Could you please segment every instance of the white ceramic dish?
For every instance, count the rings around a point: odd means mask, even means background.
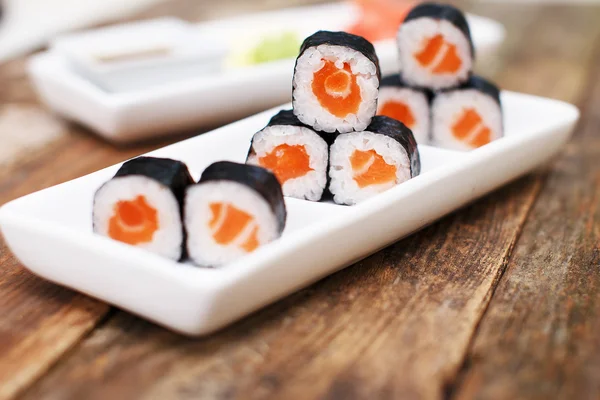
[[[228,69],[217,75],[208,75],[163,86],[155,86],[146,90],[117,93],[106,92],[70,69],[67,62],[55,52],[46,52],[33,57],[29,65],[29,73],[42,100],[57,113],[84,125],[112,142],[125,143],[233,120],[291,100],[291,82],[294,60],[289,59],[241,69]],[[348,27],[357,16],[357,9],[351,3],[336,3],[325,5],[283,10],[197,24],[198,34],[218,37],[230,45],[236,42],[246,43],[267,32],[290,29],[298,31],[299,36],[304,37],[319,29],[339,30]],[[487,71],[486,65],[494,64],[494,57],[505,36],[504,28],[496,22],[482,17],[468,16],[477,53],[479,68],[483,72]],[[375,43],[384,75],[396,71],[397,58],[394,39]]]
[[[221,66],[227,54],[227,48],[224,42],[213,36],[202,35],[192,24],[173,18],[162,18],[153,20],[110,27],[63,36],[52,42],[51,51],[61,55],[73,70],[108,92],[119,92],[140,90],[193,78],[199,75],[214,74],[221,70]]]
[[[502,99],[505,111],[506,137],[469,153],[453,152],[425,146],[420,147],[423,171],[421,175],[409,181],[354,207],[287,199],[288,223],[282,238],[222,269],[202,269],[174,262],[92,233],[91,216],[93,193],[117,171],[118,165],[13,201],[0,209],[0,226],[9,246],[24,265],[39,276],[98,298],[180,332],[191,335],[206,334],[350,264],[427,225],[444,215],[532,169],[558,152],[568,139],[579,116],[578,109],[566,103],[515,93],[503,93]],[[223,159],[244,161],[252,133],[263,127],[276,110],[271,110],[149,154],[154,156],[175,158],[186,162],[196,177],[210,163]]]

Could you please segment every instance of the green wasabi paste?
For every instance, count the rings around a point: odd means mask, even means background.
[[[259,64],[283,59],[297,57],[301,43],[296,33],[294,32],[283,32],[282,34],[266,37],[251,50],[249,52],[247,56],[247,64]]]

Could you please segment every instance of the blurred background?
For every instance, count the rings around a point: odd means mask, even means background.
[[[4,182],[11,179],[8,172],[15,163],[23,165],[39,160],[42,154],[53,154],[67,144],[86,146],[91,154],[96,154],[98,158],[81,171],[90,172],[100,164],[107,165],[189,136],[197,134],[265,108],[288,101],[287,97],[279,98],[273,90],[271,99],[256,97],[245,101],[246,107],[234,107],[226,112],[212,109],[195,122],[182,125],[147,123],[147,132],[139,132],[140,127],[116,126],[118,122],[127,122],[123,116],[101,114],[121,100],[128,101],[127,113],[144,108],[133,100],[133,92],[145,98],[136,90],[112,93],[92,76],[86,75],[86,83],[98,96],[89,100],[107,107],[98,110],[55,89],[55,103],[63,101],[63,107],[41,100],[39,85],[34,85],[31,68],[32,57],[49,47],[57,52],[56,38],[88,30],[165,17],[173,17],[196,24],[293,7],[317,5],[326,2],[318,0],[224,0],[219,2],[186,0],[2,0],[2,15],[0,23],[0,170],[6,170]],[[589,51],[590,41],[580,41],[584,31],[593,37],[597,23],[594,12],[586,13],[584,8],[597,1],[591,0],[568,1],[552,0],[504,1],[481,0],[477,1],[450,1],[473,14],[482,15],[505,29],[500,43],[487,55],[480,52],[478,72],[497,81],[504,88],[571,100],[569,94],[578,92],[578,73],[556,79],[558,68],[570,68],[575,62],[575,52]],[[302,31],[280,29],[274,34],[252,37],[251,29],[241,28],[227,44],[227,54],[221,56],[228,71],[237,71],[263,64],[262,71],[267,71],[266,64],[292,58],[304,36]],[[361,0],[350,2],[356,15],[335,26],[365,36],[373,41],[390,41],[407,10],[418,1],[398,0]],[[519,64],[528,62],[535,59],[537,79],[531,80],[519,73]],[[60,79],[43,63],[38,63],[37,72],[48,83]],[[116,141],[107,136],[128,133],[127,129],[132,130],[131,140]],[[210,35],[197,42],[205,45],[219,41],[218,35]],[[304,14],[299,19],[300,24],[317,24]],[[68,117],[71,111],[86,115],[80,118]],[[265,30],[269,25],[256,23],[253,28]],[[535,42],[535,51],[527,55],[525,50]],[[291,77],[291,67],[286,67],[287,74],[282,79]],[[549,81],[559,95],[552,96]],[[568,28],[575,24],[582,25],[577,31]],[[503,69],[507,62],[514,64],[510,69]],[[538,28],[535,32],[528,31],[535,23]],[[483,30],[488,29],[492,25],[483,23]],[[64,109],[78,105],[80,110]],[[143,114],[136,122],[144,124]],[[290,93],[285,84],[281,92]],[[65,177],[73,177],[76,173],[66,173]],[[60,84],[71,84],[65,79]]]

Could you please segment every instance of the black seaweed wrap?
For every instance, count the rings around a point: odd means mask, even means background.
[[[344,32],[319,31],[305,39],[300,49],[298,58],[309,48],[318,46],[322,44],[339,46],[349,48],[359,52],[375,64],[378,79],[381,80],[381,74],[379,62],[375,49],[371,42],[362,37]]]
[[[317,131],[316,131],[311,127],[302,123],[293,112],[293,110],[280,110],[277,114],[273,116],[265,127],[261,131],[268,127],[275,126],[293,126],[305,128],[309,129],[325,141],[328,147],[334,142],[336,135],[331,135],[333,134]],[[253,152],[253,147],[251,142],[247,156],[247,159]],[[253,135],[252,142],[255,140]]]
[[[430,90],[426,88],[413,85],[406,82],[400,74],[394,74],[383,77],[380,83],[380,88],[387,87],[392,87],[407,88],[416,91],[422,92],[430,103],[434,96],[434,93]]]
[[[407,153],[410,161],[411,173],[411,177],[417,177],[420,173],[421,167],[420,158],[415,138],[411,130],[402,123],[394,119],[384,116],[376,116],[365,130],[371,132],[387,136],[395,140],[403,146]]]
[[[472,56],[475,57],[475,50],[467,20],[463,12],[457,8],[448,4],[430,3],[422,3],[414,8],[407,16],[404,21],[405,22],[425,17],[425,18],[429,18],[448,21],[461,31],[465,36],[469,42]]]
[[[489,96],[493,99],[501,106],[500,89],[496,85],[490,81],[480,76],[473,75],[469,80],[459,87],[459,90],[473,89],[478,91]]]
[[[138,157],[124,163],[114,176],[114,178],[133,175],[142,175],[157,181],[167,187],[172,191],[180,205],[182,205],[185,189],[194,182],[185,163],[172,159],[148,157]]]
[[[278,230],[280,234],[284,229],[287,215],[281,186],[274,174],[266,169],[256,166],[225,161],[221,161],[212,164],[204,170],[198,184],[214,181],[232,181],[246,186],[260,194],[267,202],[278,220]]]
[[[271,118],[267,125],[267,126],[286,125],[293,126],[304,127],[308,128],[312,130],[313,129],[303,124],[296,116],[293,112],[293,110],[281,110]]]
[[[269,122],[266,127],[281,125],[296,126],[306,128],[311,130],[325,141],[329,147],[334,141],[336,136],[335,134],[318,131],[314,130],[311,126],[306,125],[301,122],[294,113],[293,110],[282,110],[271,118]]]

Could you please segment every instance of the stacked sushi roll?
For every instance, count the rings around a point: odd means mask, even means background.
[[[306,39],[302,45],[296,62],[293,79],[293,102],[294,114],[305,124],[311,126],[316,130],[332,133],[337,131],[343,133],[362,130],[367,127],[376,111],[380,76],[379,62],[373,45],[362,37],[342,32],[319,31]]]
[[[397,36],[397,40],[400,63],[400,72],[408,84],[415,86],[428,88],[434,90],[446,89],[458,86],[467,81],[472,72],[474,61],[474,48],[468,24],[464,14],[458,9],[452,6],[432,3],[423,3],[412,10],[400,26]]]
[[[320,31],[305,39],[295,65],[293,81],[293,110],[282,111],[273,117],[266,127],[254,135],[246,163],[262,166],[271,170],[280,181],[284,195],[318,202],[328,190],[336,203],[352,205],[371,197],[405,181],[418,174],[420,162],[415,140],[412,131],[403,124],[385,117],[376,117],[381,77],[378,59],[373,45],[364,38],[343,32]],[[421,125],[429,122],[428,113],[426,122],[419,114],[419,129],[428,129]]]
[[[378,110],[378,115],[385,115],[403,122],[412,129],[419,143],[460,150],[473,150],[503,136],[502,110],[498,88],[492,83],[473,74],[475,53],[468,23],[463,13],[453,6],[431,3],[424,3],[414,8],[399,27],[397,41],[400,65],[399,74],[383,79]]]
[[[412,133],[405,125],[398,121],[384,116],[378,116],[373,118],[371,123],[365,131],[340,134],[331,147],[330,190],[336,203],[353,205],[391,188],[420,174],[420,160],[416,142]]]
[[[432,121],[433,143],[438,146],[458,150],[469,150],[480,147],[503,136],[502,110],[499,89],[492,83],[478,76],[472,76],[466,83],[455,89],[441,92],[436,95],[432,104]]]
[[[328,153],[328,143],[320,134],[311,128],[301,123],[291,110],[284,110],[275,115],[265,128],[255,134],[253,138],[246,163],[261,166],[272,171],[282,185],[284,194],[287,196],[314,201],[320,200],[327,185]]]
[[[176,160],[147,157],[140,157],[124,163],[113,178],[102,186],[95,194],[93,209],[93,228],[96,233],[124,243],[144,249],[173,260],[181,260],[188,255],[195,264],[202,266],[218,267],[235,260],[280,237],[285,226],[286,212],[281,186],[275,176],[265,168],[229,162],[217,162],[208,167],[203,173],[199,182],[195,184],[185,164]]]

